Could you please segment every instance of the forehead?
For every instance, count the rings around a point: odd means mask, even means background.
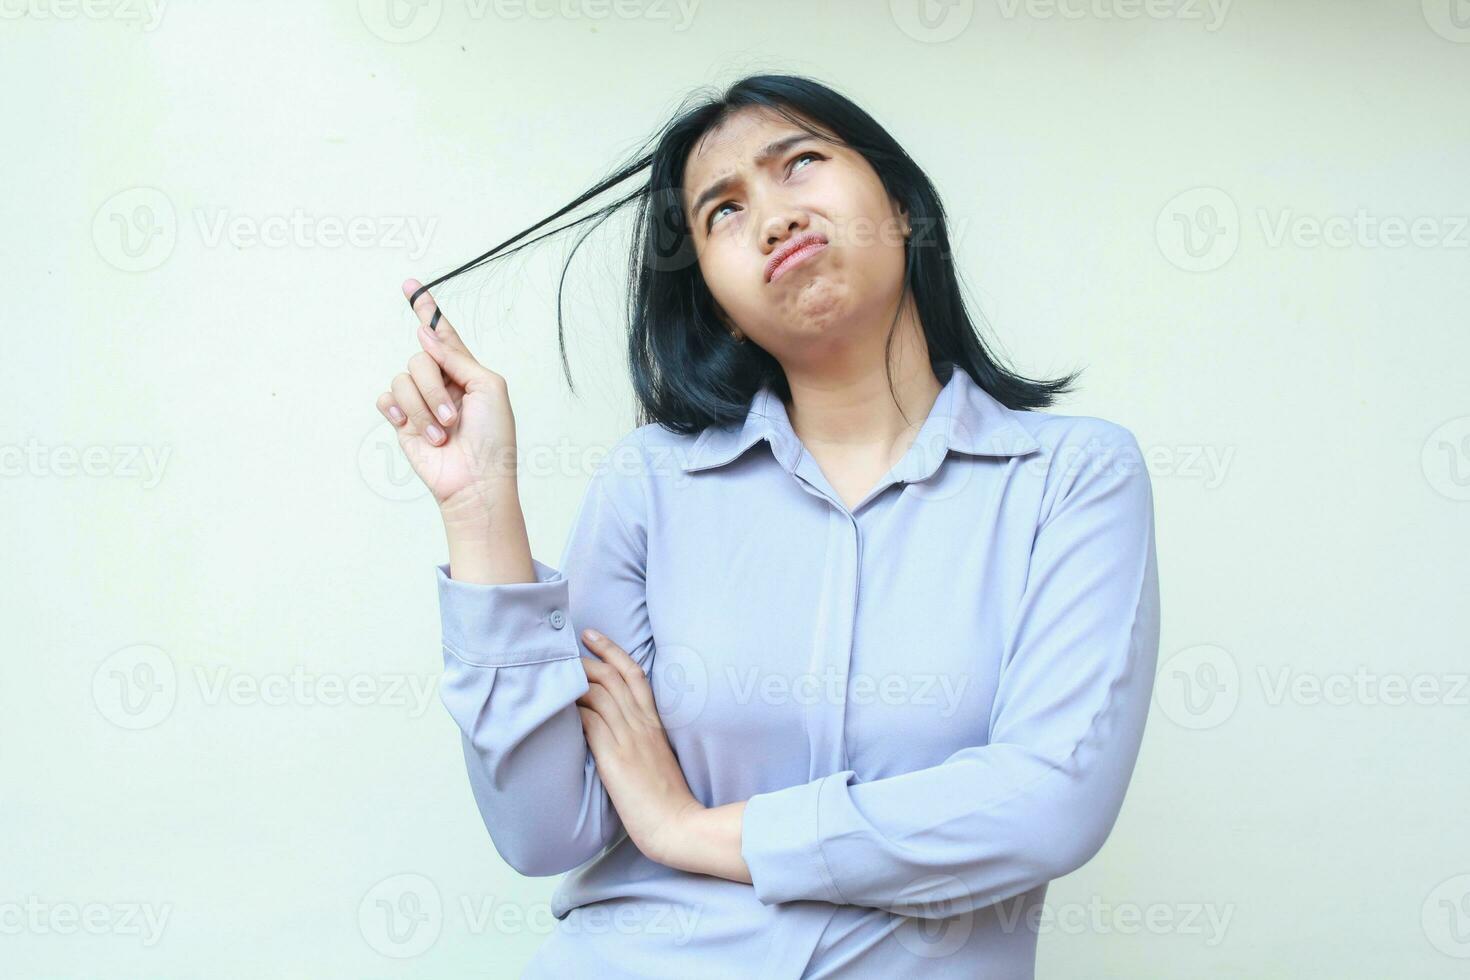
[[[774,110],[763,107],[745,107],[733,113],[698,139],[692,148],[688,160],[689,170],[701,166],[705,168],[726,166],[746,149],[754,149],[758,142],[778,134],[800,129],[795,124]]]
[[[712,181],[733,174],[771,140],[790,134],[806,136],[801,127],[774,110],[763,107],[746,107],[735,112],[695,142],[686,160],[683,195],[686,208],[692,203],[694,196]],[[806,120],[807,124],[820,132],[825,128]]]

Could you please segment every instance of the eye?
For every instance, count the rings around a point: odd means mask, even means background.
[[[710,213],[707,223],[707,230],[711,227],[715,221],[715,216],[727,206],[733,205],[732,201],[725,201],[716,206]]]
[[[793,172],[797,169],[795,165],[803,159],[809,157],[815,160],[823,159],[822,155],[812,151],[805,151],[794,157],[788,169],[788,173]],[[711,211],[707,220],[706,231],[714,224],[716,215],[728,205],[732,205],[733,201],[727,200],[719,204]]]
[[[798,155],[793,161],[793,165],[791,169],[795,170],[795,163],[805,158],[810,157],[814,159],[822,159],[821,155],[813,151],[807,151]]]

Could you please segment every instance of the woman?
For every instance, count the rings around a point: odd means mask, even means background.
[[[1046,883],[1085,864],[1110,834],[1134,766],[1151,694],[1159,626],[1151,486],[1132,432],[1106,420],[1041,411],[1073,378],[1041,383],[1003,370],[986,351],[961,303],[941,206],[929,179],[878,124],[844,97],[806,78],[750,76],[672,120],[651,152],[568,207],[647,167],[649,184],[594,216],[639,203],[629,350],[641,419],[595,471],[557,567],[532,559],[517,496],[514,423],[505,379],[476,360],[422,285],[405,282],[422,346],[378,403],[443,512],[450,562],[437,566],[445,667],[440,697],[461,728],[471,786],[496,850],[523,875],[569,874],[553,896],[556,925],[525,975],[627,977],[1031,977]]]

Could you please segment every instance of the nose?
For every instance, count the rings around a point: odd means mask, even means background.
[[[804,230],[806,226],[806,219],[798,212],[787,210],[771,217],[764,225],[761,242],[763,250],[768,254],[781,242]]]

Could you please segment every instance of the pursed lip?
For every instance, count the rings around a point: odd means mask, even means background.
[[[819,233],[806,233],[790,240],[778,248],[768,261],[765,271],[765,280],[770,283],[776,270],[789,256],[798,251],[818,243],[824,245],[828,243],[827,238]]]

